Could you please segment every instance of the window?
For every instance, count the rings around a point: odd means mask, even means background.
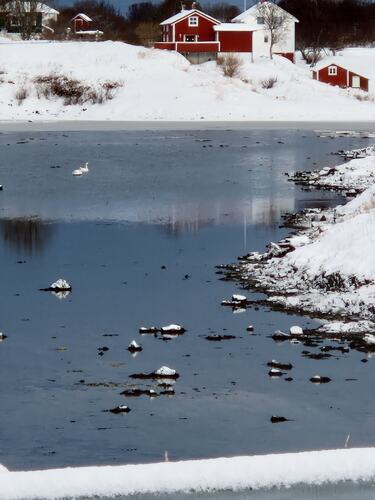
[[[196,42],[197,40],[197,39],[196,35],[185,35],[184,37],[184,41],[187,42]]]
[[[265,35],[264,38],[264,43],[268,43],[269,42],[269,38],[268,35]]]
[[[257,17],[257,24],[259,25],[263,25],[264,23],[264,17]]]
[[[328,68],[328,72],[329,76],[336,76],[337,74],[337,67],[335,66],[331,66]]]
[[[191,16],[190,18],[189,16],[188,23],[189,27],[193,27],[198,26],[198,17],[196,16]]]

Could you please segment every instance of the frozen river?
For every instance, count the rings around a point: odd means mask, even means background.
[[[349,433],[351,446],[374,445],[375,423],[372,398],[373,362],[362,363],[363,354],[353,352],[318,361],[301,357],[302,345],[276,344],[268,337],[277,329],[318,324],[314,321],[257,308],[238,315],[220,306],[220,301],[239,291],[235,284],[221,281],[214,266],[234,261],[237,256],[251,250],[261,250],[287,233],[279,227],[282,213],[306,207],[336,204],[342,200],[331,193],[305,192],[287,181],[285,172],[297,169],[310,169],[339,163],[334,151],[373,143],[367,139],[323,139],[312,131],[264,130],[193,131],[31,132],[8,132],[0,134],[0,182],[5,188],[0,194],[0,329],[9,337],[0,344],[1,390],[0,463],[13,470],[85,465],[118,464],[161,461],[166,450],[171,460],[342,447]],[[135,372],[151,371],[165,364],[177,370],[181,376],[175,385],[175,396],[126,398],[119,393],[135,384],[128,376]],[[184,336],[170,341],[138,335],[139,326],[181,324],[188,330]],[[266,363],[274,358],[293,363],[292,381],[270,379]],[[38,290],[61,277],[72,283],[73,293],[63,301]],[[353,498],[348,488],[318,493],[310,490],[276,498]],[[269,499],[269,492],[193,497],[201,499]],[[317,373],[333,378],[330,384],[315,387],[308,379]],[[91,171],[80,179],[72,177],[72,170],[87,160]],[[103,411],[124,403],[133,410],[127,415],[116,415]],[[211,333],[233,335],[236,339],[211,343],[204,337]],[[134,359],[125,349],[133,338],[144,348]],[[372,486],[357,487],[355,498],[373,498]],[[287,416],[292,421],[275,425],[269,423],[272,414]],[[249,324],[255,325],[252,335],[245,330]],[[99,357],[100,347],[110,348]]]

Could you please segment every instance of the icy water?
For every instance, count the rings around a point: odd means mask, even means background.
[[[375,445],[375,423],[372,399],[374,362],[362,363],[360,353],[341,354],[320,362],[301,357],[302,345],[279,345],[268,337],[277,329],[286,329],[295,324],[310,326],[318,324],[311,320],[259,309],[236,315],[219,303],[239,291],[235,284],[221,281],[214,266],[235,261],[237,256],[251,250],[261,250],[287,233],[279,227],[282,213],[310,206],[337,204],[341,199],[330,193],[306,193],[287,181],[284,172],[338,164],[339,158],[332,151],[369,144],[371,140],[343,138],[334,140],[318,138],[313,131],[229,131],[0,133],[0,182],[5,188],[0,194],[0,329],[9,337],[0,344],[1,390],[0,463],[13,470],[97,464],[117,464],[161,461],[166,450],[170,460],[342,447],[350,432],[350,446]],[[149,372],[166,364],[180,373],[173,396],[126,398],[119,393],[135,385],[128,375],[137,372]],[[138,333],[139,326],[161,326],[176,322],[188,328],[186,334],[168,342]],[[295,364],[290,381],[269,379],[266,362],[274,358]],[[73,292],[64,301],[39,290],[62,276],[73,285]],[[332,383],[317,387],[308,381],[316,373],[332,377]],[[85,161],[90,161],[90,173],[75,179],[71,171]],[[213,333],[237,336],[232,340],[210,343],[204,336]],[[104,411],[124,403],[132,409],[128,415],[115,415]],[[133,338],[143,346],[143,351],[133,358],[126,348]],[[278,425],[269,422],[273,413],[292,420]],[[356,498],[368,498],[366,489],[356,491]],[[102,357],[97,354],[100,347],[109,347]],[[250,323],[255,326],[252,335],[245,330]],[[197,498],[231,498],[231,496],[202,496]],[[154,382],[140,386],[158,389]],[[249,498],[243,493],[232,498]]]

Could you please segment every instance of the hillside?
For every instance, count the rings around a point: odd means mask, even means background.
[[[174,53],[133,46],[118,42],[72,42],[68,43],[50,42],[10,42],[3,39],[0,43],[0,120],[122,120],[126,121],[141,120],[236,120],[240,121],[273,120],[307,121],[336,120],[375,120],[375,95],[330,87],[312,80],[310,70],[301,60],[296,66],[281,57],[275,57],[274,62],[264,58],[253,63],[245,57],[238,77],[232,78],[224,77],[220,68],[213,62],[197,66],[191,65],[183,56]],[[55,94],[59,95],[61,83],[69,87],[73,83],[68,79],[74,79],[77,87],[85,87],[85,99],[77,98],[78,104],[66,104],[66,97],[56,97],[48,86],[59,84]],[[348,49],[344,55],[364,61],[374,57],[375,49]],[[264,89],[264,81],[270,78],[277,78],[274,88]],[[105,100],[105,90],[109,86],[108,95],[111,99]],[[76,88],[72,92],[74,100]]]

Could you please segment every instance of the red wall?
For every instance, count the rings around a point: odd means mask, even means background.
[[[88,30],[90,27],[88,22],[80,18],[78,18],[74,20],[74,27],[75,31],[79,31]]]
[[[189,28],[188,21],[189,18],[185,18],[175,24],[175,41],[177,42],[184,41],[184,35],[198,35],[198,41],[215,41],[215,33],[213,27],[216,23],[210,20],[205,18],[197,13],[193,13],[191,17],[198,16],[199,18],[198,26],[190,27]],[[174,29],[171,26],[170,30]]]
[[[319,71],[319,81],[335,86],[344,87],[348,86],[347,85],[347,70],[338,66],[337,67],[337,75],[329,75],[328,72],[328,68],[331,66],[327,66]]]
[[[369,81],[368,79],[357,74],[352,72],[349,72],[349,86],[352,86],[352,77],[355,76],[359,76],[360,78],[360,86],[361,90],[368,91],[369,89]]]
[[[294,63],[295,61],[295,53],[291,52],[292,53],[275,53],[278,55],[284,57],[290,61]]]
[[[352,76],[360,76],[360,88],[363,90],[368,91],[369,85],[369,80],[353,72],[349,72],[349,86],[348,84],[347,75],[348,71],[340,66],[333,65],[337,67],[337,75],[329,75],[328,69],[331,65],[323,68],[319,71],[319,77],[317,71],[313,72],[313,79],[319,79],[320,82],[326,83],[334,86],[338,86],[344,88],[352,86]]]
[[[222,31],[218,33],[220,43],[220,52],[252,52],[252,32],[232,31]]]
[[[219,44],[216,42],[202,44],[198,44],[193,42],[191,43],[188,42],[184,43],[179,43],[177,44],[177,48],[178,52],[186,53],[199,52],[212,52],[217,53],[219,50]]]

